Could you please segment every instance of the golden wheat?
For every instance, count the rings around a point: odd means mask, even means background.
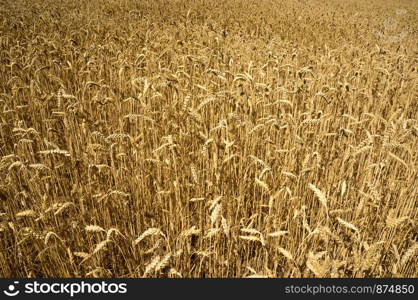
[[[3,0],[0,9],[0,276],[9,277],[414,277],[418,276],[417,245],[418,122],[417,87],[417,1],[359,1],[229,0],[163,1],[105,0],[97,1]],[[397,20],[390,32],[385,29],[385,17]]]

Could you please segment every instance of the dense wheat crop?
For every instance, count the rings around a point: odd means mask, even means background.
[[[146,1],[122,0],[1,0],[0,11],[0,276],[7,277],[414,277],[418,276],[417,189],[418,182],[417,1],[251,0]]]

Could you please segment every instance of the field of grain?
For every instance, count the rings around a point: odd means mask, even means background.
[[[0,277],[418,277],[418,192],[418,60],[418,1],[261,0],[144,1],[140,0],[0,0]]]

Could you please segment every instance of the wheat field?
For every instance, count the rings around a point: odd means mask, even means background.
[[[0,0],[0,277],[359,277],[418,277],[418,192],[418,66],[418,1],[263,0],[197,1],[71,0]]]

